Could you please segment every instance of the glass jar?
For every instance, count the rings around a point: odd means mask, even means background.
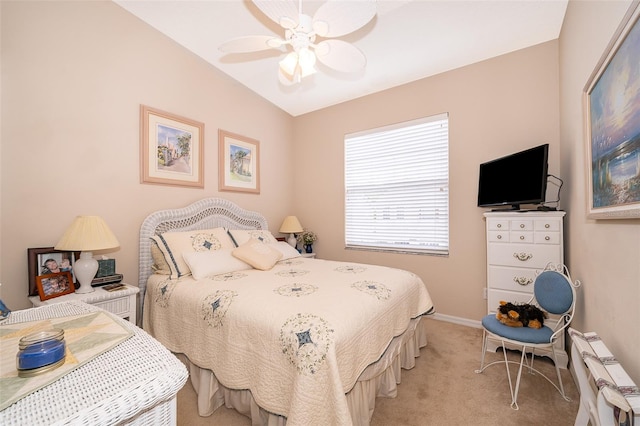
[[[50,371],[56,368],[64,363],[66,345],[64,339],[64,330],[60,329],[51,329],[53,330],[42,331],[29,334],[21,338],[19,342],[19,350],[16,357],[16,363],[19,377],[29,377]]]

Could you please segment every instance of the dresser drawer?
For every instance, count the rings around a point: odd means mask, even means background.
[[[510,244],[488,243],[488,265],[498,265],[538,269],[542,269],[550,262],[559,263],[561,260],[560,245],[532,244]]]
[[[488,287],[490,288],[501,289],[511,291],[533,293],[533,285],[536,275],[536,270],[527,268],[513,268],[497,266],[488,266]]]
[[[504,230],[498,231],[494,230],[492,231],[488,231],[487,235],[489,242],[500,243],[509,243],[510,241],[510,234],[508,230]]]
[[[537,244],[551,244],[560,245],[560,232],[546,231],[548,232],[542,231],[536,231],[535,233],[534,242]]]
[[[496,218],[494,219],[488,219],[487,222],[487,229],[490,231],[508,231],[509,229],[509,220]]]
[[[522,231],[517,230],[513,230],[510,232],[510,236],[509,241],[512,243],[533,243],[534,241],[534,232]]]
[[[510,223],[510,230],[513,231],[533,231],[534,229],[534,221],[532,220],[511,220]]]
[[[535,220],[534,227],[535,231],[560,231],[561,220],[555,220],[539,219]]]

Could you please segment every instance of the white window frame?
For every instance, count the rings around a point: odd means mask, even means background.
[[[448,112],[428,117],[345,135],[344,143],[345,197],[345,248],[354,249],[448,256],[449,250],[449,159]]]

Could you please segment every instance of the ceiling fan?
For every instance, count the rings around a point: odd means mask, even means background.
[[[341,72],[357,72],[366,66],[366,56],[352,44],[341,40],[333,39],[353,32],[367,24],[376,15],[376,0],[329,0],[320,6],[312,18],[302,12],[302,0],[300,0],[297,7],[295,0],[251,0],[268,18],[279,24],[285,31],[284,38],[272,36],[245,36],[232,39],[219,46],[219,50],[225,53],[248,53],[271,49],[279,49],[284,46],[290,51],[279,64],[280,81],[286,84],[298,83],[303,78],[316,72],[316,59],[326,66]],[[324,39],[316,43],[317,36]]]

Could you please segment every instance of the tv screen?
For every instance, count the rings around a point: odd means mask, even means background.
[[[478,207],[501,206],[511,206],[511,209],[518,210],[521,204],[544,204],[547,184],[548,160],[548,144],[545,144],[509,155],[480,165],[479,174]]]

